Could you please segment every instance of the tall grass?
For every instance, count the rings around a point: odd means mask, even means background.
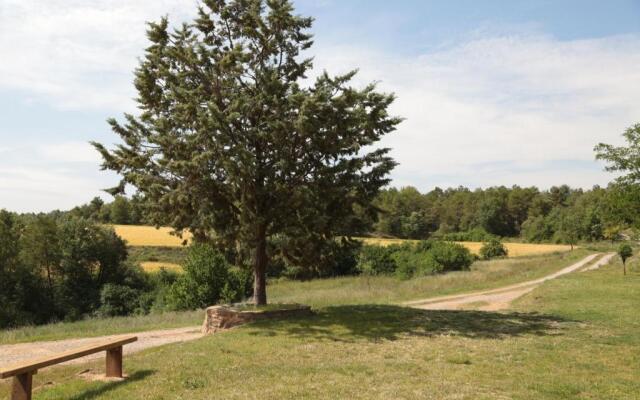
[[[204,312],[200,310],[195,311],[155,313],[147,315],[106,318],[88,318],[80,321],[70,322],[61,322],[37,326],[29,326],[6,330],[0,330],[0,344],[53,340],[78,337],[91,337],[163,329],[167,329],[199,325],[204,317]]]
[[[579,260],[589,254],[588,250],[578,249],[571,252],[567,252],[527,257],[475,262],[469,271],[462,271],[404,280],[389,276],[362,276],[321,279],[303,282],[282,280],[271,283],[267,288],[269,301],[287,303],[297,302],[317,307],[344,304],[386,304],[482,289],[488,289],[541,277]]]

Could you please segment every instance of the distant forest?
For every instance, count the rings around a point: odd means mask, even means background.
[[[473,190],[462,187],[444,190],[437,188],[424,194],[412,187],[382,190],[375,203],[380,210],[378,221],[373,224],[374,232],[399,238],[426,239],[432,237],[449,238],[453,240],[485,240],[487,235],[506,237],[518,237],[531,242],[546,242],[573,243],[579,240],[595,241],[605,239],[616,240],[626,228],[635,225],[638,212],[636,187],[610,185],[607,189],[595,186],[590,190],[572,189],[567,184],[542,191],[534,187],[495,187]]]
[[[612,185],[606,188],[595,186],[591,190],[573,189],[566,185],[556,186],[544,191],[534,187],[493,187],[473,190],[463,187],[444,189],[437,188],[424,194],[413,187],[389,188],[380,192],[375,202],[379,211],[377,217],[369,218],[366,231],[351,233],[355,235],[367,235],[417,239],[441,238],[445,239],[482,241],[491,236],[518,238],[531,242],[545,242],[572,243],[578,241],[617,240],[625,229],[637,225],[638,205],[632,200],[640,195],[633,187]],[[73,215],[104,223],[123,224],[146,224],[143,199],[134,195],[131,199],[117,196],[112,203],[105,203],[99,197],[68,212]]]

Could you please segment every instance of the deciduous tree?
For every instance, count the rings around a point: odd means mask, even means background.
[[[624,275],[626,275],[626,260],[632,256],[633,255],[633,251],[630,245],[628,244],[623,244],[619,247],[618,252],[618,254],[622,260],[623,264]]]

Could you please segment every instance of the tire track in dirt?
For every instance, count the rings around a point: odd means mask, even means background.
[[[82,338],[13,344],[5,345],[0,345],[0,368],[8,367],[12,364],[24,362],[30,360],[49,356],[76,348],[95,344],[105,340],[117,338],[124,335],[112,335],[103,337]],[[129,333],[125,336],[136,335],[139,341],[123,346],[124,354],[134,353],[147,348],[160,346],[165,344],[181,342],[197,339],[202,337],[199,326],[182,328]],[[105,358],[104,352],[102,352],[66,362],[59,365],[79,364],[96,359]]]
[[[567,267],[541,278],[499,288],[471,293],[437,297],[403,303],[406,305],[414,308],[434,310],[453,310],[466,309],[470,308],[485,311],[494,311],[507,308],[512,301],[532,291],[541,284],[549,280],[554,279],[566,274],[580,270],[603,254],[597,253],[588,256],[581,260]],[[585,269],[586,270],[596,269],[608,263],[615,254],[613,253],[607,253],[596,262]]]

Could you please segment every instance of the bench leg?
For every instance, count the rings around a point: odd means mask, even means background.
[[[122,378],[122,346],[107,350],[106,359],[106,377],[115,377]]]
[[[11,400],[32,400],[32,380],[33,372],[27,372],[13,377],[12,389]]]

